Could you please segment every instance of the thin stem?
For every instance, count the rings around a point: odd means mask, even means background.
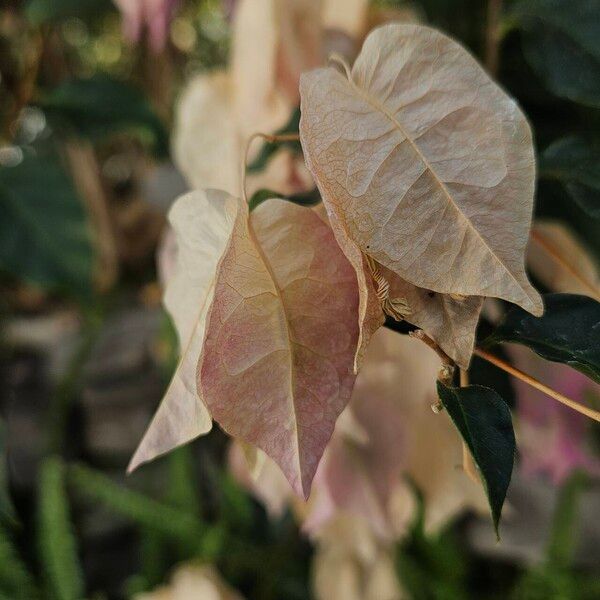
[[[242,191],[244,202],[248,203],[246,187],[246,176],[249,151],[252,143],[255,139],[263,139],[268,143],[272,143],[290,141],[299,141],[300,139],[299,134],[293,133],[274,135],[258,132],[253,134],[249,137],[245,148],[242,169]]]
[[[531,239],[536,243],[561,267],[566,271],[584,287],[590,292],[595,299],[600,299],[600,289],[593,283],[587,280],[576,268],[563,258],[554,246],[538,231],[532,228],[531,235]]]
[[[438,375],[438,380],[445,385],[448,386],[452,385],[452,382],[454,374],[455,364],[453,360],[443,351],[439,345],[422,330],[421,329],[409,332],[409,336],[418,339],[424,343],[437,353],[442,362],[442,367]],[[439,412],[435,407],[433,412]],[[440,405],[434,405],[437,407]]]
[[[542,392],[572,409],[588,417],[600,422],[600,412],[596,411],[577,402],[567,397],[520,370],[512,366],[501,359],[479,348],[475,348],[474,354],[487,361],[534,388]]]
[[[487,11],[487,21],[485,47],[485,64],[489,74],[494,78],[497,74],[499,63],[499,49],[501,38],[500,32],[502,8],[503,3],[502,0],[488,0]]]

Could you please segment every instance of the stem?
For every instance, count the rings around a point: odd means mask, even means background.
[[[299,134],[293,133],[274,135],[258,132],[253,134],[249,137],[245,147],[242,168],[242,191],[244,202],[248,203],[246,187],[246,177],[248,158],[250,148],[253,141],[259,138],[264,140],[268,143],[272,143],[290,141],[299,141],[300,139]]]
[[[600,300],[600,289],[593,283],[587,280],[576,268],[563,258],[554,246],[538,231],[531,229],[531,239],[535,242],[561,267],[566,271],[584,287],[590,292],[593,298]]]
[[[438,354],[442,362],[442,367],[438,375],[438,380],[442,383],[447,386],[451,385],[453,380],[455,364],[453,360],[441,349],[439,345],[422,330],[421,329],[409,332],[409,336],[418,339],[423,342]]]
[[[572,409],[596,421],[600,422],[600,413],[573,400],[556,391],[533,377],[514,367],[497,357],[479,348],[475,348],[474,354],[487,361],[534,388],[542,392]]]
[[[487,11],[487,21],[485,45],[485,64],[489,74],[493,77],[496,77],[499,64],[499,50],[501,38],[500,33],[500,29],[502,9],[503,4],[502,0],[488,0]]]

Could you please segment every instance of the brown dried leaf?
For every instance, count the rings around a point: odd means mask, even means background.
[[[390,24],[371,32],[351,72],[343,75],[334,68],[317,69],[301,76],[301,137],[307,163],[316,180],[334,227],[334,218],[361,251],[416,286],[442,293],[499,297],[514,302],[537,315],[543,311],[541,298],[530,284],[525,273],[524,258],[532,214],[535,166],[530,127],[519,109],[460,45],[433,29],[417,25]]]

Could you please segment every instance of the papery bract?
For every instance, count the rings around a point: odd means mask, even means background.
[[[225,192],[209,190],[193,192],[179,199],[172,208],[169,217],[177,242],[176,264],[166,287],[164,303],[174,322],[178,334],[181,358],[176,371],[159,408],[129,466],[130,471],[153,458],[189,441],[211,429],[212,421],[207,409],[198,394],[196,383],[196,369],[204,338],[207,314],[212,303],[218,264],[229,243],[239,203]]]
[[[337,220],[361,251],[415,286],[443,293],[498,297],[514,302],[539,315],[543,310],[541,298],[528,282],[523,263],[533,208],[535,164],[530,128],[523,114],[462,47],[439,32],[423,26],[393,24],[376,29],[368,37],[351,71],[344,75],[334,68],[318,69],[302,76],[300,134],[307,163],[317,182],[332,221]]]
[[[215,300],[208,319],[205,344],[198,368],[198,387],[213,416],[228,433],[263,450],[277,462],[297,493],[306,497],[323,451],[334,429],[335,421],[349,400],[354,382],[353,364],[358,338],[358,294],[355,273],[339,248],[331,231],[315,211],[273,198],[264,202],[248,217],[246,205],[240,208],[229,247],[223,258],[215,288]]]

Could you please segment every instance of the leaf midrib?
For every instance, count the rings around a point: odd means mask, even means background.
[[[347,80],[350,84],[362,98],[376,110],[380,112],[390,120],[410,144],[413,149],[426,168],[432,175],[451,205],[457,213],[467,224],[468,228],[470,228],[481,241],[484,246],[491,255],[511,278],[530,301],[532,300],[512,273],[505,264],[489,245],[473,224],[471,220],[463,213],[452,197],[448,190],[416,143],[411,137],[399,121],[388,109],[355,83],[353,79],[349,76]]]

